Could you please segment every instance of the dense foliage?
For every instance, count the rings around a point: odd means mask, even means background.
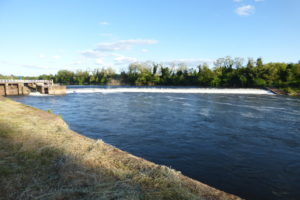
[[[231,57],[221,58],[214,62],[214,68],[209,68],[207,64],[200,65],[195,68],[188,68],[186,65],[182,64],[175,66],[169,67],[153,63],[134,63],[130,64],[127,72],[124,71],[117,75],[112,69],[96,69],[93,71],[80,71],[74,72],[66,70],[61,70],[55,75],[41,75],[35,79],[52,79],[57,83],[69,85],[100,84],[120,84],[146,86],[158,85],[171,86],[189,86],[212,87],[263,87],[270,86],[284,88],[300,88],[300,63],[271,63],[263,64],[262,59],[258,58],[255,62],[253,59],[248,59],[247,65],[243,65],[244,61],[240,58],[232,59]],[[24,77],[32,80],[34,77]],[[6,77],[0,76],[0,78],[8,78]]]

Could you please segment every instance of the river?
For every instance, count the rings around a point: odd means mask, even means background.
[[[68,94],[64,96],[19,96],[11,98],[17,101],[45,110],[51,109],[53,113],[60,115],[69,125],[71,129],[89,137],[102,140],[121,149],[159,164],[165,165],[180,171],[190,177],[222,190],[247,199],[281,199],[300,199],[300,99],[284,96],[270,95],[264,92],[247,94],[247,92],[231,94],[227,92],[188,92],[188,88],[180,88],[183,92],[167,92],[166,88],[155,88],[161,91],[146,92],[148,90],[140,91],[134,88],[134,92],[122,89],[118,91],[105,88],[92,88],[86,89],[73,87],[68,89]]]

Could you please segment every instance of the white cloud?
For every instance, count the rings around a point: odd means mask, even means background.
[[[208,65],[213,64],[214,60],[212,59],[202,59],[193,58],[189,59],[179,59],[164,61],[162,61],[163,64],[172,65],[186,64],[188,66],[192,66],[194,67],[200,64],[202,64],[207,63]]]
[[[102,59],[106,57],[114,57],[120,54],[116,54],[111,52],[103,52],[95,50],[83,50],[85,51],[81,51],[80,54],[84,57],[82,58],[91,59],[95,59],[100,58]]]
[[[244,1],[245,0],[233,0],[233,2],[240,3]],[[254,2],[263,2],[265,0],[254,0]]]
[[[35,69],[39,70],[48,69],[58,69],[55,67],[47,66],[33,65],[22,65],[22,67],[30,69]]]
[[[245,5],[240,7],[239,7],[235,10],[236,14],[240,15],[241,16],[247,16],[253,14],[255,10],[255,7],[251,5]]]
[[[96,64],[103,65],[104,64],[104,60],[101,58],[97,58],[96,60]]]
[[[70,64],[72,65],[82,65],[83,64],[82,60],[77,60],[74,62]]]
[[[102,25],[109,25],[109,23],[105,21],[103,21],[98,24]]]
[[[120,40],[113,42],[111,42],[99,43],[96,48],[82,51],[79,53],[82,55],[82,59],[86,62],[91,62],[95,64],[108,65],[108,64],[113,65],[124,65],[129,64],[138,60],[137,58],[131,57],[117,53],[119,51],[127,51],[131,49],[135,46],[144,45],[150,45],[155,44],[159,41],[156,40],[148,39],[131,39],[127,40]],[[149,50],[144,48],[140,50],[143,52],[147,52]]]
[[[91,58],[96,58],[103,57],[104,55],[103,53],[95,50],[83,50],[85,51],[81,51],[80,54],[86,57]]]
[[[114,42],[106,43],[102,43],[98,44],[96,50],[99,51],[112,51],[125,50],[129,50],[135,45],[148,45],[155,44],[159,41],[155,40],[147,39],[131,39],[129,40],[121,40]]]
[[[137,58],[129,57],[121,55],[118,55],[114,60],[116,65],[120,65],[129,64],[135,62],[137,62]]]

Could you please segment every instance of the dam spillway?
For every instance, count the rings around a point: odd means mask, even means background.
[[[274,93],[266,89],[244,88],[183,88],[177,87],[179,88],[157,87],[122,87],[116,88],[68,88],[67,90],[67,94],[76,93],[164,93],[185,94],[244,94],[265,95],[273,95]]]
[[[4,79],[0,80],[0,96],[6,96],[27,95],[34,91],[42,94],[59,95],[66,94],[66,87],[60,85],[54,84],[53,80],[2,80]]]

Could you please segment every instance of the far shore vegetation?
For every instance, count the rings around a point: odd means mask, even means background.
[[[170,65],[166,66],[162,64],[150,63],[133,63],[129,65],[128,70],[117,74],[112,68],[102,68],[84,71],[80,70],[75,72],[67,70],[60,70],[54,75],[41,75],[37,77],[23,77],[23,79],[51,79],[58,83],[66,85],[122,85],[145,86],[186,86],[209,87],[244,88],[254,88],[275,87],[283,90],[289,95],[300,95],[300,61],[297,63],[283,63],[273,62],[264,64],[261,58],[256,59],[258,60],[250,59],[245,63],[243,58],[235,58],[228,57],[217,59],[214,63],[214,67],[210,67],[205,63],[194,68],[187,67],[184,63],[176,65]],[[0,76],[0,78],[18,79],[20,77],[14,76]]]

